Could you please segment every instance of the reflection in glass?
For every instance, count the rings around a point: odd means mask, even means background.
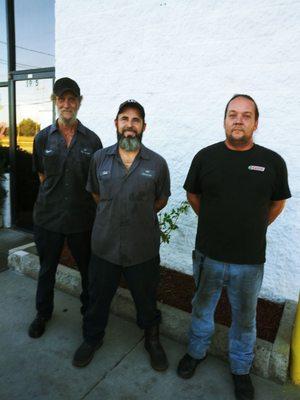
[[[32,229],[32,211],[38,189],[38,180],[36,175],[32,171],[32,150],[34,137],[40,130],[52,123],[53,113],[52,103],[50,99],[53,83],[52,79],[44,79],[40,80],[34,80],[20,81],[16,82],[16,103],[17,125],[17,143],[16,166],[16,180],[17,200],[16,225],[23,228],[28,229]]]
[[[7,195],[6,188],[8,180],[7,182],[5,175],[8,171],[9,157],[9,148],[8,125],[8,91],[7,87],[2,87],[0,90],[0,217],[3,213],[3,209],[5,204],[5,199]],[[0,228],[2,225],[1,220],[0,222]]]
[[[1,88],[0,89],[0,146],[5,147],[9,147],[9,135],[8,120],[9,122],[8,115],[8,91],[7,87],[3,87]]]
[[[8,77],[7,62],[7,47],[6,26],[6,11],[5,0],[0,0],[0,82],[3,81],[7,81]]]
[[[8,91],[7,87],[2,87],[0,90],[0,187],[3,176],[2,174],[8,172],[9,158],[9,144],[8,109]],[[1,203],[0,205],[0,215],[1,213]]]
[[[54,66],[54,32],[55,28],[54,13],[54,0],[15,0],[15,23],[16,45],[16,70],[22,70]]]
[[[52,123],[52,103],[50,99],[52,91],[52,79],[42,79],[38,80],[34,80],[20,81],[16,82],[16,103],[17,125],[17,145],[23,150],[29,153],[32,153],[32,148],[34,136],[42,129]]]

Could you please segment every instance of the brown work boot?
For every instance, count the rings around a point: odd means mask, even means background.
[[[159,329],[158,325],[156,325],[145,329],[145,341],[144,345],[146,349],[150,356],[150,360],[152,368],[157,371],[165,371],[168,367],[168,362],[166,354],[159,340]]]

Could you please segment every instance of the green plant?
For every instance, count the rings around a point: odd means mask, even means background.
[[[171,232],[176,230],[178,227],[177,223],[179,218],[182,214],[187,214],[189,207],[190,207],[188,202],[186,201],[182,201],[179,206],[180,207],[174,208],[169,212],[161,213],[160,213],[158,217],[160,227],[161,237],[161,242],[164,243],[168,243],[170,242]]]

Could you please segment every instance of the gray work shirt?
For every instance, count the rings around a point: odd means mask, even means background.
[[[87,191],[100,195],[100,201],[97,208],[97,212],[92,234],[92,250],[95,255],[112,263],[123,266],[130,266],[142,263],[159,255],[160,233],[157,215],[154,209],[154,202],[159,199],[167,199],[170,195],[170,178],[167,163],[161,156],[142,145],[141,150],[128,171],[126,169],[119,155],[117,143],[107,148],[97,151],[92,158],[87,186]]]
[[[77,130],[68,148],[62,135],[59,131],[56,123],[40,131],[35,138],[33,149],[33,167],[34,171],[45,175],[45,180],[40,185],[39,191],[34,208],[34,223],[50,231],[66,234],[81,232],[92,229],[96,208],[92,196],[85,189],[88,173],[91,158],[95,151],[102,148],[101,142],[98,136],[83,125],[78,121]]]

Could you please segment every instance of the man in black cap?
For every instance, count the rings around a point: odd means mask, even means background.
[[[52,99],[55,103],[58,114],[58,118],[55,123],[40,131],[35,138],[33,149],[33,162],[34,170],[39,174],[40,186],[34,209],[35,241],[40,260],[40,269],[37,288],[36,299],[37,316],[31,324],[28,332],[30,337],[37,338],[44,334],[46,322],[51,318],[53,310],[54,284],[57,267],[65,239],[80,271],[82,283],[82,292],[80,297],[82,305],[81,312],[85,313],[88,302],[88,266],[90,258],[90,235],[95,213],[95,204],[92,197],[85,189],[91,157],[95,151],[102,148],[101,141],[97,135],[81,124],[77,117],[82,98],[79,87],[75,81],[69,78],[61,78],[54,83]]]
[[[150,356],[152,367],[158,371],[165,371],[168,366],[167,357],[159,341],[159,326],[161,315],[156,306],[156,292],[159,280],[159,258],[160,232],[157,214],[167,203],[170,192],[170,181],[167,163],[161,156],[142,145],[142,135],[146,128],[144,107],[134,100],[128,100],[120,105],[115,122],[118,140],[116,144],[95,153],[91,163],[87,188],[92,194],[98,206],[92,234],[92,253],[90,265],[90,299],[89,308],[83,318],[83,333],[84,341],[74,355],[73,366],[84,367],[92,360],[95,351],[102,345],[108,318],[110,305],[119,283],[122,273],[127,282],[136,306],[138,326],[145,330],[145,347]]]

